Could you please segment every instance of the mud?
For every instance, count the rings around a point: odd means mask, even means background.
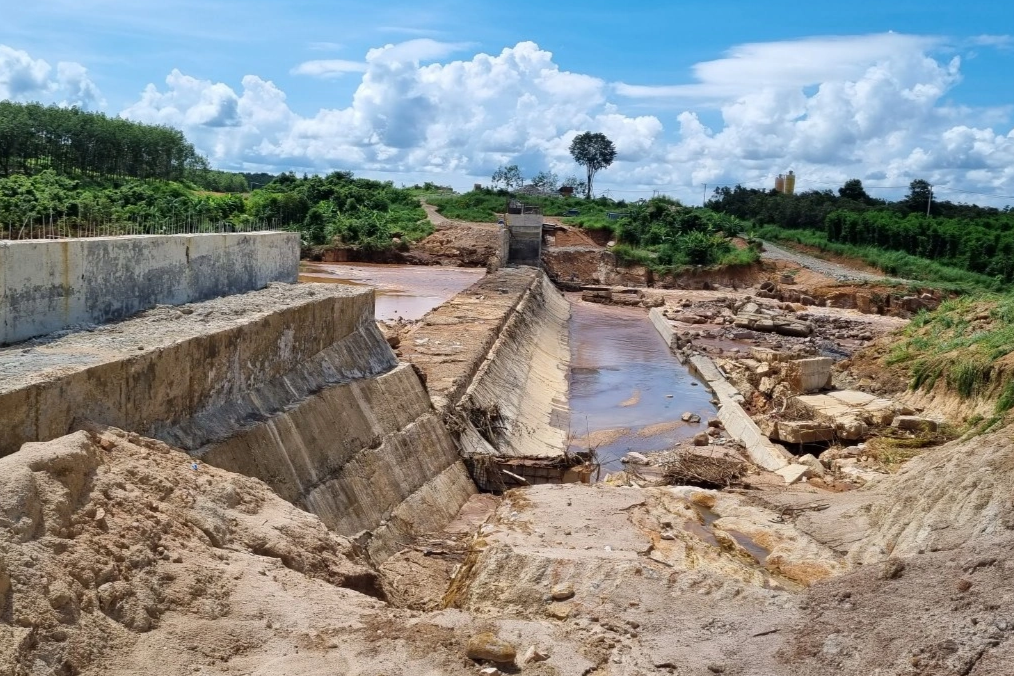
[[[401,265],[323,263],[304,263],[300,267],[299,281],[369,287],[375,290],[376,318],[380,321],[417,320],[478,280],[485,274],[485,270],[461,268],[425,267]]]

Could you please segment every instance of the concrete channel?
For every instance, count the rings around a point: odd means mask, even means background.
[[[57,439],[86,423],[107,425],[158,439],[187,451],[198,461],[262,479],[286,500],[313,513],[341,534],[359,537],[375,560],[383,560],[414,536],[442,528],[477,489],[499,491],[516,486],[591,480],[595,466],[591,443],[574,443],[570,400],[575,379],[572,364],[587,359],[588,345],[612,330],[601,322],[613,309],[580,307],[581,313],[600,312],[588,327],[594,336],[572,334],[572,300],[568,300],[535,267],[503,269],[487,275],[426,314],[406,336],[396,355],[376,326],[374,290],[361,286],[294,282],[298,260],[286,234],[176,242],[178,238],[121,238],[91,244],[109,251],[131,251],[140,246],[180,248],[184,262],[227,260],[234,255],[271,261],[266,274],[223,274],[167,297],[161,290],[167,270],[139,267],[133,272],[152,289],[143,302],[89,317],[90,322],[145,308],[130,319],[41,337],[0,350],[0,456],[16,452],[24,443]],[[661,416],[626,425],[614,414],[617,426],[630,428],[627,441],[613,442],[611,452],[628,442],[645,451],[643,428],[673,422],[689,404],[647,383],[638,396],[603,380],[613,411]],[[659,345],[669,363],[637,363],[653,382],[681,374],[689,397],[691,378],[649,328],[655,317],[617,318]],[[42,284],[47,299],[38,318],[19,320],[21,309],[4,315],[12,321],[9,336],[19,336],[55,321],[43,316],[57,302],[58,286]],[[598,355],[601,362],[577,377],[587,388],[594,372],[626,378],[629,359],[620,352]],[[47,242],[25,247],[21,256],[46,261],[65,254],[66,242]],[[97,292],[87,278],[67,292],[67,304]],[[707,414],[706,391],[698,386],[693,407]],[[636,396],[654,399],[655,408],[626,401]],[[203,257],[187,257],[186,251],[199,248]],[[35,265],[49,279],[49,266]]]

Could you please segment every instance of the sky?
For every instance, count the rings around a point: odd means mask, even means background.
[[[860,178],[871,194],[895,200],[916,177],[931,182],[939,199],[1014,206],[1014,7],[1008,0],[977,0],[973,3],[897,0],[780,4],[741,0],[547,2],[531,0],[496,3],[458,0],[346,2],[342,0],[36,0],[32,3],[4,0],[0,18],[0,98],[72,105],[140,121],[178,126],[217,169],[317,174],[340,169],[405,185],[428,181],[463,189],[489,179],[499,165],[518,164],[527,178],[548,169],[562,178],[582,172],[567,152],[574,135],[586,131],[604,132],[617,146],[616,162],[596,177],[596,192],[627,200],[664,193],[693,204],[720,184],[773,187],[775,174],[795,171],[798,189],[835,189],[849,178]]]

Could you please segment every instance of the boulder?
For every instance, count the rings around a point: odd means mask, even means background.
[[[551,591],[551,596],[554,601],[564,601],[574,597],[575,593],[573,585],[567,583],[554,586]]]
[[[649,465],[649,460],[643,454],[635,452],[629,452],[622,458],[621,462],[628,464],[641,465]]]
[[[690,412],[686,412],[681,416],[681,420],[692,424],[696,424],[701,422],[701,417],[698,415]]]
[[[940,425],[935,421],[931,419],[916,416],[906,415],[901,415],[894,419],[892,426],[901,430],[920,432],[936,432]]]
[[[483,632],[472,637],[468,640],[466,648],[466,656],[472,660],[493,662],[503,664],[513,663],[516,658],[516,649],[511,643],[502,640],[490,632]]]
[[[813,474],[810,476],[825,477],[826,471],[822,463],[817,458],[810,454],[806,454],[797,459],[798,464],[808,466]]]
[[[707,446],[710,442],[710,438],[707,433],[701,432],[694,436],[693,441],[694,446]]]

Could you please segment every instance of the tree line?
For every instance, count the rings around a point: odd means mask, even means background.
[[[144,124],[70,108],[35,103],[23,104],[0,100],[0,176],[6,177],[15,174],[32,174],[47,170],[66,175],[171,181],[186,179],[187,173],[207,169],[207,161],[199,155],[181,131],[167,126]]]
[[[1004,283],[1014,282],[1014,212],[1008,207],[1003,210],[971,204],[959,204],[935,199],[928,181],[920,180],[911,181],[908,194],[895,202],[869,197],[859,179],[851,179],[835,192],[829,190],[807,191],[794,195],[739,186],[717,188],[708,204],[711,209],[749,221],[758,226],[772,225],[791,230],[803,230],[818,234],[831,243],[872,247],[905,253],[971,272],[986,275]]]

